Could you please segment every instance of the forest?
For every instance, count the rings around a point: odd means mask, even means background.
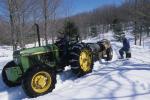
[[[124,0],[124,2],[120,5],[111,4],[109,5],[105,5],[92,10],[92,11],[80,13],[75,15],[70,15],[71,10],[74,9],[71,4],[70,2],[65,3],[65,0],[10,0],[0,0],[0,7],[1,5],[0,12],[0,44],[3,45],[5,44],[10,45],[15,45],[16,43],[21,46],[22,46],[31,42],[35,36],[35,30],[33,26],[36,22],[40,27],[40,31],[41,37],[42,37],[47,41],[50,39],[54,39],[56,38],[59,31],[63,30],[63,24],[66,20],[70,20],[74,22],[79,29],[78,33],[82,39],[84,39],[89,36],[95,36],[99,34],[102,34],[110,30],[113,30],[117,36],[121,34],[124,31],[130,30],[135,37],[135,44],[137,44],[137,39],[141,39],[139,44],[141,45],[142,37],[145,36],[150,36],[150,11],[149,13],[150,5],[150,0]]]

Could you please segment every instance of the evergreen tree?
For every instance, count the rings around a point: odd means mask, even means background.
[[[79,36],[78,32],[78,28],[75,24],[75,23],[70,20],[66,20],[68,21],[65,21],[64,26],[64,32],[62,32],[66,35],[65,36],[69,37],[69,40],[78,41]]]
[[[97,30],[96,26],[92,26],[90,29],[90,32],[93,37],[97,35]]]
[[[118,20],[117,18],[113,20],[113,25],[112,26],[114,34],[114,36],[117,41],[121,41],[121,35],[124,34],[122,28],[122,26],[119,20],[119,18]]]
[[[64,26],[64,34],[70,37],[71,38],[78,36],[78,28],[75,24],[75,23],[70,20],[66,20],[68,21],[65,21]]]

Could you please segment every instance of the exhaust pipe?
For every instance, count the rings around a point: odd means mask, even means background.
[[[36,32],[37,34],[39,47],[41,46],[40,38],[39,25],[35,23],[34,26],[35,24]]]

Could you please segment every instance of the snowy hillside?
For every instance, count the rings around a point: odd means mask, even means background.
[[[145,45],[144,47],[136,46],[132,45],[132,58],[128,60],[118,60],[118,55],[119,57],[118,50],[121,48],[122,44],[114,41],[112,41],[112,44],[114,52],[114,56],[112,61],[99,63],[99,61],[95,62],[93,72],[80,78],[76,78],[71,72],[72,71],[66,69],[66,71],[58,75],[57,76],[57,81],[56,88],[50,93],[46,95],[35,98],[32,99],[35,100],[104,100],[102,99],[109,100],[149,100],[150,96],[150,38],[145,39]],[[25,95],[21,87],[22,86],[11,88],[6,87],[4,83],[2,82],[2,78],[0,74],[0,99],[1,100],[16,100],[20,99],[27,100],[32,100]],[[11,47],[5,46],[1,46],[0,49],[0,73],[1,73],[3,67],[6,63],[12,59],[12,51]],[[83,41],[85,42],[94,42],[99,40],[99,36],[95,38],[90,38],[86,40]],[[105,35],[105,38],[108,38],[109,40],[113,40],[111,31],[109,33]],[[132,36],[127,35],[129,36],[127,37],[131,39],[131,44],[133,44]]]

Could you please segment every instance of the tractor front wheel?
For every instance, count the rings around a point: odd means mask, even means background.
[[[17,66],[16,65],[14,61],[11,61],[7,63],[4,67],[2,71],[2,78],[4,83],[9,87],[13,87],[17,86],[21,84],[21,81],[19,80],[15,82],[13,82],[9,80],[8,79],[6,73],[6,69],[9,68]]]
[[[26,94],[30,97],[35,97],[46,94],[50,92],[55,88],[56,80],[56,75],[55,73],[49,66],[45,65],[37,65],[32,67],[28,70],[27,71],[24,77],[22,84],[22,86]]]

